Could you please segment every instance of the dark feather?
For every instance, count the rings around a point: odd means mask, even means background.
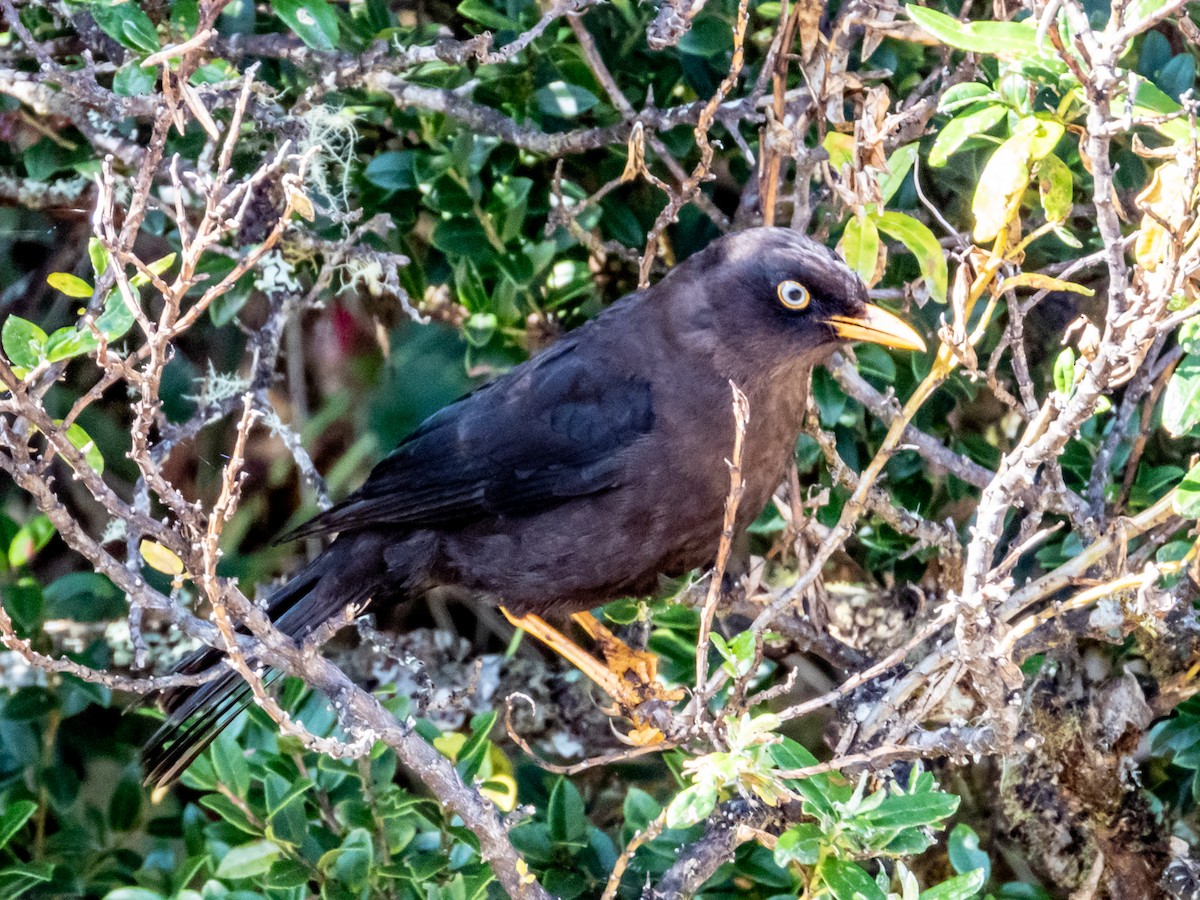
[[[287,540],[385,525],[413,528],[463,525],[486,517],[531,515],[569,499],[590,495],[616,486],[623,467],[621,451],[651,430],[654,420],[649,382],[624,378],[573,350],[576,342],[569,339],[537,360],[435,414],[378,464],[362,487],[338,504],[291,532]]]
[[[236,672],[226,671],[199,687],[178,687],[164,692],[163,705],[169,716],[150,739],[144,757],[147,783],[159,785],[173,782],[253,699],[249,687]],[[278,630],[298,641],[347,605],[366,602],[380,583],[383,561],[357,545],[367,543],[350,538],[338,541],[273,594],[267,609]],[[177,674],[199,674],[222,664],[226,654],[207,646],[188,656],[172,670]],[[272,682],[277,674],[270,672],[266,680]]]

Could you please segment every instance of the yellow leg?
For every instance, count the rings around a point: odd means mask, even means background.
[[[683,691],[665,689],[657,680],[657,659],[651,654],[631,649],[589,613],[574,614],[573,618],[599,646],[608,665],[602,663],[536,615],[515,616],[501,606],[501,611],[510,622],[541,641],[572,663],[601,688],[630,716],[641,704],[653,699],[674,703],[683,697]]]
[[[682,690],[668,691],[657,683],[657,656],[646,651],[635,650],[622,641],[589,612],[572,614],[572,619],[595,641],[606,661],[608,669],[616,673],[623,681],[641,685],[651,689],[655,698],[674,702],[685,696]]]
[[[613,698],[617,699],[621,696],[622,688],[617,675],[552,626],[536,615],[530,614],[515,616],[503,607],[499,607],[502,613],[514,627],[521,629],[542,642],[569,661]]]

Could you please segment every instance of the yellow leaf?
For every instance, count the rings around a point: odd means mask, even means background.
[[[1067,291],[1093,297],[1095,290],[1082,285],[1034,272],[1027,272],[1004,279],[997,288],[997,293],[1003,293],[1008,290],[1020,287],[1025,287],[1037,290]]]
[[[839,246],[839,251],[846,263],[856,272],[867,287],[873,286],[882,276],[886,261],[881,265],[881,245],[879,232],[874,219],[868,216],[854,216],[848,221]]]
[[[1171,161],[1161,165],[1155,170],[1150,183],[1136,198],[1136,203],[1144,212],[1134,248],[1135,261],[1148,271],[1154,271],[1158,264],[1165,259],[1173,239],[1172,231],[1181,228],[1188,214],[1189,201],[1186,172],[1177,162]]]
[[[1022,195],[1028,184],[1030,173],[1031,150],[1035,135],[1029,131],[1009,137],[992,155],[981,174],[972,204],[972,211],[976,220],[972,237],[979,243],[994,240],[1017,215]]]
[[[445,732],[432,741],[434,748],[452,761],[457,761],[457,755],[468,740],[467,735],[456,732]]]
[[[854,139],[852,135],[830,131],[826,136],[823,143],[823,147],[829,155],[829,166],[835,173],[840,172],[843,166],[848,164],[852,165],[854,154]]]
[[[304,185],[301,179],[294,174],[285,175],[281,182],[287,203],[292,210],[308,221],[313,221],[315,217],[315,209],[311,200],[304,191]]]
[[[51,287],[73,298],[91,298],[93,291],[92,285],[72,274],[63,272],[55,272],[48,275],[46,281]]]
[[[1064,125],[1052,119],[1040,117],[1028,117],[1021,120],[1013,131],[1014,136],[1021,134],[1027,134],[1031,135],[1030,154],[1031,160],[1038,161],[1048,156],[1052,152],[1065,131]]]
[[[182,574],[184,570],[183,562],[174,552],[157,542],[144,538],[139,545],[140,552],[147,565],[160,572],[173,576]]]
[[[529,869],[527,864],[523,858],[518,858],[515,867],[520,878],[520,882],[527,885],[536,882],[536,877]]]
[[[485,780],[480,786],[480,792],[494,803],[501,811],[506,813],[511,812],[515,808],[517,799],[517,785],[512,775],[496,775]]]

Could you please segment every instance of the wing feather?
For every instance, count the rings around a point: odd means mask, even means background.
[[[486,517],[527,515],[573,498],[608,490],[619,484],[627,461],[626,451],[653,428],[651,387],[644,379],[622,376],[590,354],[582,354],[571,340],[435,414],[378,464],[362,487],[338,504],[292,532],[290,539],[387,525],[412,528],[462,525]]]

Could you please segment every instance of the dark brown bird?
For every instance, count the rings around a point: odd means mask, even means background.
[[[680,575],[713,561],[720,537],[734,431],[730,381],[744,392],[750,404],[742,467],[745,488],[736,523],[743,530],[757,517],[781,481],[801,429],[812,368],[842,341],[863,340],[915,351],[925,347],[917,333],[895,316],[867,303],[866,287],[830,250],[788,229],[758,228],[721,238],[674,269],[657,285],[624,298],[544,352],[429,418],[377,466],[361,488],[293,533],[292,538],[338,534],[328,548],[273,595],[268,609],[278,628],[298,640],[350,604],[384,604],[450,583],[517,614],[574,613],[614,599],[653,594],[662,575]],[[176,777],[247,702],[248,692],[238,677],[230,672],[203,686],[166,692],[168,719],[147,747],[148,778],[161,784]],[[195,674],[221,662],[221,652],[205,648],[181,663],[179,671]]]

